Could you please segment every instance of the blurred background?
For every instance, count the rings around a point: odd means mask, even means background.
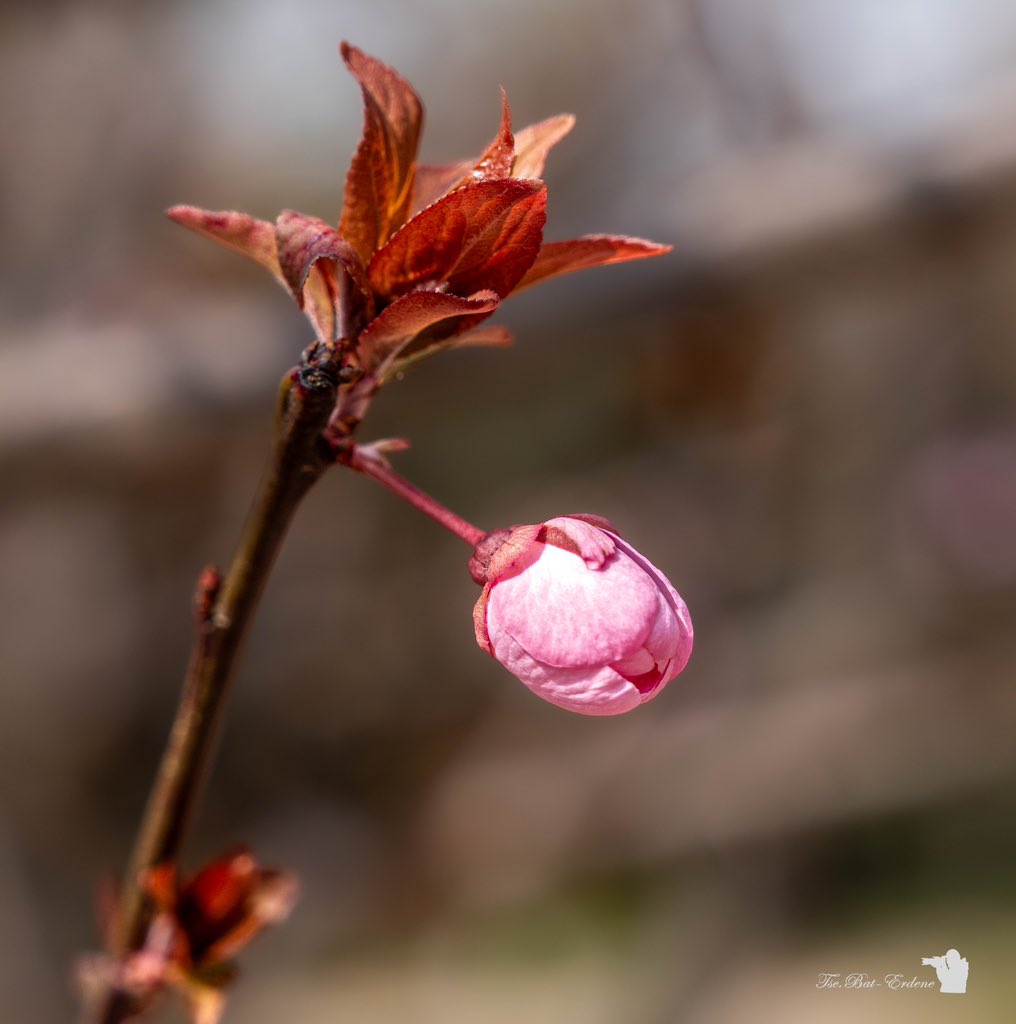
[[[620,720],[581,719],[538,701],[474,644],[465,547],[367,480],[337,470],[311,494],[287,543],[242,662],[216,769],[186,852],[191,868],[237,840],[302,877],[305,893],[291,920],[248,949],[226,1021],[615,1023],[1007,1020],[1016,995],[1016,691],[1016,8],[1003,0],[555,0],[395,2],[213,0],[158,4],[96,2],[0,6],[0,260],[0,1020],[30,1023],[73,1019],[72,958],[99,945],[93,909],[97,879],[121,870],[171,716],[190,642],[189,600],[199,567],[228,559],[266,454],[275,384],[310,338],[300,314],[261,270],[164,220],[170,203],[239,208],[268,219],[287,206],[334,220],[361,119],[359,93],[335,52],[344,37],[401,69],[428,104],[424,159],[468,157],[495,134],[503,83],[520,125],[572,110],[579,125],[551,157],[549,239],[610,230],[673,243],[671,257],[564,278],[512,301],[498,317],[519,338],[515,349],[454,352],[417,369],[379,399],[363,438],[400,434],[414,442],[398,468],[485,528],[589,510],[609,517],[676,582],[695,615],[697,648],[689,669],[655,702]],[[821,972],[935,980],[920,960],[955,947],[970,960],[969,991],[819,991]],[[155,1020],[183,1019],[170,1002]]]

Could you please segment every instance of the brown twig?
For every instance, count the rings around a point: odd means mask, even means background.
[[[121,957],[141,947],[145,940],[152,911],[142,885],[144,873],[154,865],[176,859],[210,758],[236,658],[286,532],[300,501],[334,458],[321,435],[336,401],[337,379],[334,350],[329,347],[311,347],[302,365],[284,377],[274,450],[232,563],[222,578],[206,569],[200,577],[196,602],[197,634],[175,719],[138,832],[123,884],[111,940],[112,952]],[[135,1012],[129,995],[112,990],[100,1006],[96,1020],[102,1024],[118,1024]]]

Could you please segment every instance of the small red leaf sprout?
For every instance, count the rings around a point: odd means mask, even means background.
[[[182,881],[176,864],[163,863],[145,872],[142,885],[154,908],[142,946],[123,955],[107,954],[85,960],[79,972],[83,987],[100,997],[111,990],[118,992],[134,1014],[147,1009],[165,988],[175,989],[184,999],[195,1024],[216,1024],[225,1005],[224,990],[237,974],[232,958],[266,926],[284,921],[298,896],[298,883],[293,875],[273,869],[263,869],[246,849],[235,849],[211,861],[190,878]]]
[[[318,344],[336,348],[347,373],[331,428],[334,442],[348,435],[362,416],[370,397],[384,381],[418,359],[459,344],[503,344],[510,339],[504,330],[476,330],[512,292],[572,271],[665,254],[671,247],[624,236],[594,235],[570,241],[543,243],[547,190],[541,176],[549,150],[571,130],[575,119],[561,114],[513,133],[509,101],[502,91],[501,127],[479,157],[438,166],[416,163],[424,109],[411,85],[391,68],[344,42],[340,54],[363,92],[364,130],[347,175],[342,211],[336,228],[316,217],[285,210],[274,224],[232,211],[213,212],[190,206],[175,206],[167,212],[177,222],[242,253],[264,266],[289,290],[310,321]]]

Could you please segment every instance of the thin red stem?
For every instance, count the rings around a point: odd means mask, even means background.
[[[351,468],[372,478],[453,533],[472,547],[476,546],[487,533],[454,513],[435,499],[418,488],[392,469],[383,458],[358,445],[351,445],[340,460]]]

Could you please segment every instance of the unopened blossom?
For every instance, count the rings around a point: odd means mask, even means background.
[[[626,712],[655,697],[687,665],[693,645],[693,629],[688,609],[679,594],[657,568],[618,535],[612,524],[598,517],[574,514],[540,524],[514,527],[489,534],[477,547],[469,568],[484,588],[473,612],[477,642],[539,696],[561,708],[589,715],[611,715]]]

